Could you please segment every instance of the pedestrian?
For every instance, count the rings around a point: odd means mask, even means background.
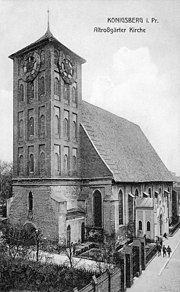
[[[168,239],[166,231],[163,236],[165,239]]]
[[[163,247],[163,257],[166,256],[166,248],[164,244]]]
[[[168,244],[167,251],[169,257],[170,257],[171,251],[172,251],[169,245]]]
[[[160,256],[161,255],[161,251],[162,247],[159,243],[158,246],[158,256]]]
[[[160,236],[159,241],[162,249],[163,243],[163,238],[161,237]]]

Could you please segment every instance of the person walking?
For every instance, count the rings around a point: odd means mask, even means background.
[[[171,251],[172,251],[169,245],[168,244],[167,251],[169,257],[170,257]]]
[[[166,248],[164,244],[163,247],[163,257],[166,256]]]
[[[162,255],[161,254],[161,250],[162,248],[160,244],[158,244],[158,256]]]

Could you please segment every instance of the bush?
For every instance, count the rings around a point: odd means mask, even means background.
[[[1,254],[0,257],[0,291],[10,291],[11,289],[24,290],[37,291],[68,292],[73,291],[73,287],[80,289],[88,284],[92,280],[93,273],[84,269],[80,269],[78,270],[64,266],[60,266],[52,264],[43,264],[39,262],[35,262],[24,260],[21,258],[11,258]]]

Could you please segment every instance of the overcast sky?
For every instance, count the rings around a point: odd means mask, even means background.
[[[180,25],[180,0],[174,0],[150,0],[137,1],[133,0],[111,0],[107,1],[95,0],[88,1],[84,0],[80,1],[74,0],[52,1],[38,0],[34,1],[0,0],[0,34],[1,38],[0,55],[0,159],[10,161],[12,160],[12,129],[13,71],[12,60],[8,59],[9,55],[35,41],[45,33],[47,26],[47,9],[50,9],[50,29],[54,36],[62,43],[88,61],[83,66],[83,99],[108,110],[139,125],[169,170],[173,171],[180,175],[180,84],[180,39],[179,35]],[[114,17],[122,18],[127,17],[143,18],[143,23],[108,23],[107,19]],[[95,26],[104,29],[108,27],[126,29],[125,32],[110,33],[106,32],[94,32]],[[141,28],[147,32],[129,32],[129,28]],[[157,23],[152,23],[151,18],[157,19]],[[148,17],[149,23],[145,22]]]

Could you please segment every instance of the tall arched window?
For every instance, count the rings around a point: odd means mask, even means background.
[[[142,221],[139,221],[139,230],[142,230]]]
[[[55,153],[55,170],[59,172],[60,170],[59,156],[59,154],[57,153]]]
[[[19,160],[19,174],[23,174],[24,170],[24,162],[23,155],[20,155]]]
[[[32,116],[29,120],[29,136],[33,136],[34,134],[34,119]]]
[[[54,93],[56,96],[60,96],[60,83],[57,77],[55,77],[54,84]]]
[[[66,153],[64,156],[64,173],[67,174],[68,174],[68,156]]]
[[[76,174],[77,170],[77,149],[73,148],[72,151],[72,165],[73,173]]]
[[[68,138],[69,134],[68,124],[68,120],[66,117],[64,120],[64,137],[67,138]]]
[[[97,227],[102,227],[102,199],[101,194],[97,189],[94,193],[93,199],[93,203],[94,217],[94,225]]]
[[[38,90],[39,96],[41,96],[45,94],[45,81],[44,76],[43,76],[39,78]]]
[[[150,222],[148,220],[147,225],[147,231],[150,231]]]
[[[32,192],[29,192],[28,201],[29,212],[32,212],[33,210],[33,197]]]
[[[24,99],[24,88],[23,84],[20,84],[19,91],[19,101],[23,101]]]
[[[32,154],[30,154],[29,161],[29,171],[30,173],[34,172],[34,155]]]
[[[34,86],[33,82],[28,82],[27,85],[27,98],[28,102],[32,99],[34,99]]]
[[[148,191],[149,197],[151,197],[151,188],[149,188]]]
[[[45,133],[45,117],[46,116],[42,115],[40,117],[39,124],[40,122],[39,127],[39,129],[40,133],[39,131],[40,135],[46,134]]]
[[[57,115],[55,115],[55,134],[59,134],[59,116]]]
[[[136,189],[135,192],[135,197],[138,197],[139,195],[138,189]]]
[[[23,138],[23,121],[22,118],[19,122],[19,138]]]
[[[73,139],[77,139],[77,126],[76,121],[73,121]]]
[[[70,246],[71,242],[71,229],[70,225],[68,225],[67,230],[67,246]]]
[[[77,103],[77,91],[75,87],[73,85],[72,92],[72,101],[75,103]]]
[[[42,152],[40,154],[40,173],[44,173],[45,169],[45,154],[46,153]]]
[[[124,202],[123,197],[123,193],[121,189],[119,192],[119,225],[122,225],[123,223],[123,208],[124,210],[123,205],[123,200]]]
[[[159,193],[160,195],[162,190],[160,186],[159,191]]]
[[[64,99],[67,104],[69,101],[69,86],[66,84],[64,84]]]

